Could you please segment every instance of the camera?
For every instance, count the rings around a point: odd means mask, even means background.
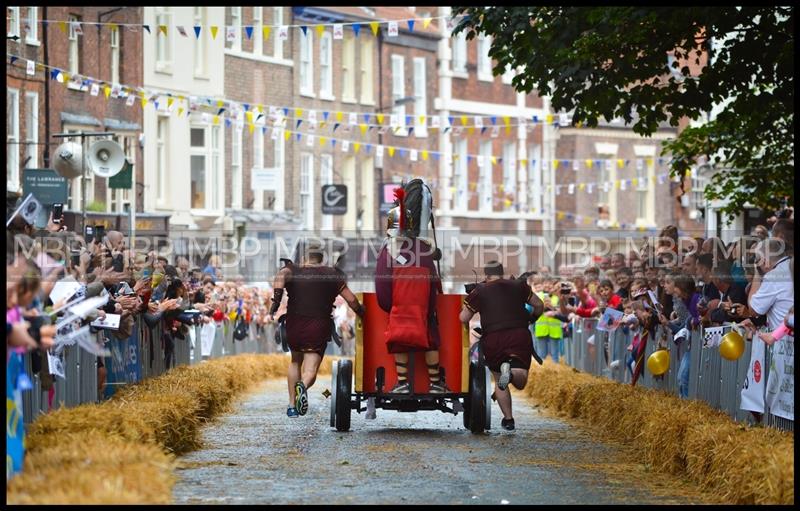
[[[561,283],[561,286],[560,291],[562,295],[566,295],[571,293],[571,287],[569,283]]]
[[[61,220],[61,216],[63,215],[63,203],[56,203],[54,204],[53,205],[53,222],[57,224],[60,224]]]

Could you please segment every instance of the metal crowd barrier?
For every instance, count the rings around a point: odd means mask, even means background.
[[[701,327],[692,331],[689,346],[676,346],[669,331],[660,326],[655,330],[655,335],[648,338],[644,356],[645,361],[658,347],[660,338],[665,337],[670,356],[670,365],[667,374],[655,377],[645,367],[640,375],[637,384],[679,396],[679,379],[680,357],[685,349],[689,349],[689,363],[688,398],[701,400],[724,412],[737,421],[755,422],[752,413],[740,409],[742,386],[745,380],[752,350],[752,342],[745,342],[746,350],[737,361],[726,360],[720,355],[718,347],[703,347],[704,331]],[[585,372],[615,380],[621,383],[631,383],[631,373],[627,366],[628,348],[633,339],[633,331],[620,327],[609,333],[596,330],[597,319],[581,318],[572,321],[572,335],[563,339],[564,360],[567,364]],[[781,429],[793,431],[793,421],[771,414],[765,402],[764,424]],[[768,381],[773,347],[767,347],[763,372],[764,382]],[[733,328],[728,325],[723,328],[723,335]]]

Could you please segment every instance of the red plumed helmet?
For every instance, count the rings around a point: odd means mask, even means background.
[[[398,223],[399,231],[401,232],[405,231],[406,227],[406,220],[405,197],[405,192],[403,188],[394,188],[394,198],[399,202]]]

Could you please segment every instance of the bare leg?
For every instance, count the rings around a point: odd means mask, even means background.
[[[321,362],[322,358],[318,353],[303,353],[302,380],[308,390],[315,382],[319,366]]]
[[[512,413],[512,405],[510,390],[501,390],[498,388],[496,383],[500,377],[500,372],[491,371],[495,382],[495,396],[504,418],[508,419],[513,418]]]
[[[407,353],[396,353],[394,355],[398,377],[399,383],[402,383],[403,381],[407,381],[409,354]]]
[[[520,368],[511,368],[511,379],[510,383],[519,390],[522,390],[526,386],[528,378],[528,371]]]
[[[295,399],[296,395],[295,390],[295,385],[300,379],[301,367],[303,360],[303,352],[291,352],[291,360],[288,372],[289,405],[291,407],[295,407]]]
[[[428,379],[430,384],[439,383],[443,383],[441,379],[441,373],[439,363],[439,353],[437,349],[432,351],[425,351],[425,357],[427,368]]]

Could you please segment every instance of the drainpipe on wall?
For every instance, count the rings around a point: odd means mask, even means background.
[[[42,41],[43,47],[43,56],[45,68],[44,87],[45,115],[45,140],[43,156],[44,168],[50,168],[50,151],[49,146],[51,138],[50,129],[50,104],[49,83],[50,81],[48,71],[49,67],[48,38],[48,33],[47,26],[43,25],[42,33],[43,33]],[[46,5],[42,7],[42,19],[48,20]]]

